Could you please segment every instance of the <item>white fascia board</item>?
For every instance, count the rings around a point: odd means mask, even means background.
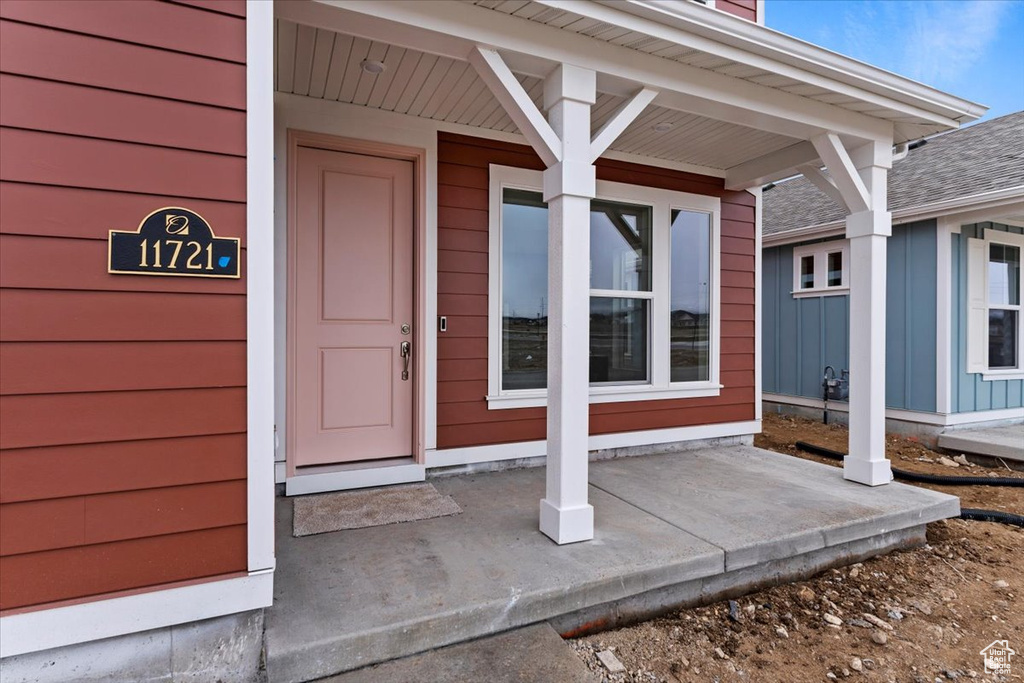
[[[273,572],[267,571],[245,576],[144,592],[81,603],[10,614],[0,617],[0,657],[7,657],[218,617],[271,606],[273,598]]]
[[[535,0],[536,2],[628,28],[743,64],[764,69],[928,121],[938,126],[956,128],[958,124],[980,118],[988,108],[915,81],[752,22],[720,12],[714,13],[688,3],[647,0],[599,0],[592,2],[581,0]],[[635,24],[616,15],[628,15],[648,20],[646,24]]]
[[[955,216],[963,223],[979,222],[983,220],[998,220],[999,213],[1004,212],[1008,215],[1016,215],[1024,210],[1024,185],[1009,188],[902,209],[891,212],[893,225],[946,216]],[[845,234],[845,219],[763,236],[764,248],[836,236]]]
[[[826,131],[863,140],[891,140],[894,125],[890,122],[766,86],[658,57],[582,35],[471,5],[434,0],[392,0],[388,2],[364,2],[360,0],[316,0],[310,3],[276,3],[276,16],[300,23],[316,26],[465,61],[477,44],[508,52],[502,55],[513,71],[544,78],[558,63],[581,64],[597,72],[599,91],[630,97],[640,84],[658,90],[657,105],[747,127],[804,140]]]

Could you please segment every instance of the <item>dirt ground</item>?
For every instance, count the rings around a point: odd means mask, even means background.
[[[927,545],[821,573],[809,580],[778,586],[729,602],[682,610],[667,617],[570,641],[571,646],[603,681],[618,683],[748,682],[773,681],[798,683],[837,680],[924,683],[955,680],[1024,681],[1024,530],[1012,526],[955,519],[929,524]],[[846,452],[846,427],[779,415],[766,415],[756,446],[838,466],[842,463],[799,452],[792,444],[800,440]],[[954,468],[936,463],[941,455],[908,438],[888,436],[886,449],[895,468],[933,474],[1024,476],[1023,473],[971,464]],[[1024,513],[1024,489],[1003,487],[935,487],[961,497],[962,506]],[[1019,654],[1011,662],[1010,674],[986,674],[981,650],[993,641],[1005,639]],[[609,650],[627,670],[611,674],[596,654]]]

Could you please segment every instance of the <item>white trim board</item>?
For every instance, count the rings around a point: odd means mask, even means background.
[[[274,17],[271,3],[248,0],[246,7],[247,70],[246,75],[247,204],[246,211],[247,405],[247,567],[250,572],[272,570],[275,566],[274,543],[274,449],[275,445],[274,420],[274,277],[273,56]]]
[[[901,421],[940,426],[950,426],[992,421],[1024,419],[1024,408],[1018,408],[945,414],[886,408],[886,418]],[[770,393],[763,393],[763,400],[767,402],[819,409],[824,409],[824,403],[821,399]],[[829,401],[830,412],[849,413],[849,406],[847,402]]]
[[[750,421],[606,434],[589,436],[587,449],[594,451],[616,448],[655,445],[674,442],[749,435],[761,432],[761,420]],[[426,465],[428,469],[536,457],[546,455],[546,440],[532,441],[427,451]]]
[[[374,487],[424,481],[426,468],[422,465],[413,463],[397,465],[386,465],[381,462],[381,466],[350,468],[341,467],[331,471],[297,475],[286,479],[286,496],[292,496],[324,492]]]
[[[237,578],[213,581],[66,606],[14,614],[0,618],[0,657],[7,657],[196,621],[267,607],[273,601],[273,572],[268,571]]]

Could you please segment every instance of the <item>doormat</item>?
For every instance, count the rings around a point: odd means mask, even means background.
[[[450,496],[442,496],[432,484],[421,483],[406,486],[337,492],[299,497],[294,500],[293,511],[293,536],[299,537],[341,530],[363,528],[460,514],[462,510]]]

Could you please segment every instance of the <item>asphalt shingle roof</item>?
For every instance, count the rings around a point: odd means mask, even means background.
[[[930,138],[926,144],[910,151],[907,157],[894,163],[888,178],[889,211],[895,211],[1017,186],[1024,185],[1024,110]],[[767,235],[842,220],[845,216],[845,210],[801,176],[781,183],[763,193],[763,234]]]

